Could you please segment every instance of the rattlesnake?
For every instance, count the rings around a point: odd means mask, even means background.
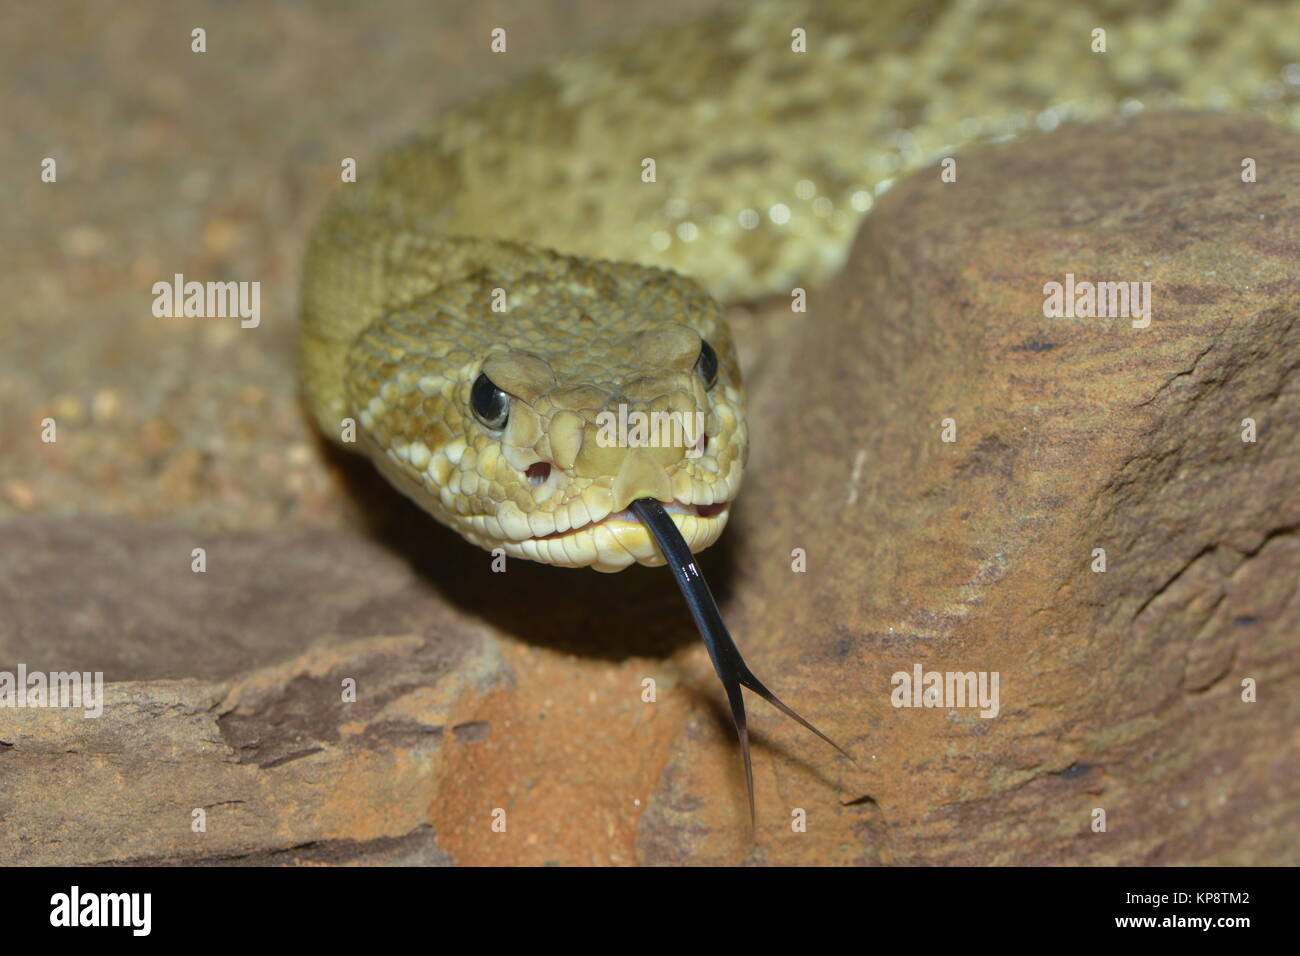
[[[752,687],[796,718],[753,677],[728,638],[691,556],[720,536],[741,484],[749,442],[740,369],[720,303],[779,295],[816,283],[842,265],[856,228],[889,183],[971,142],[1049,130],[1062,122],[1171,105],[1254,110],[1300,128],[1300,4],[1110,1],[1077,8],[1052,1],[744,3],[624,45],[553,63],[517,84],[445,114],[430,130],[390,151],[335,196],[312,234],[303,277],[302,367],[306,396],[323,433],[367,454],[394,485],[469,541],[511,556],[606,571],[670,558],[722,677],[744,743],[739,684]],[[599,414],[669,412],[704,423],[675,445],[630,447],[601,440]],[[853,383],[845,383],[844,407],[854,408]],[[799,468],[798,448],[787,449],[788,467]]]

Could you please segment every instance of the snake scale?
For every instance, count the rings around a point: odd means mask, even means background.
[[[725,687],[750,771],[741,685],[750,688],[820,735],[755,679],[731,641],[692,557],[719,538],[741,485],[749,445],[742,379],[721,306],[814,285],[841,266],[860,221],[891,182],[971,143],[1047,131],[1062,123],[1151,108],[1189,107],[1250,110],[1300,128],[1300,3],[1110,0],[1077,6],[1045,0],[830,0],[740,4],[614,47],[548,64],[524,80],[444,114],[429,130],[388,151],[335,195],[310,236],[302,285],[301,368],[307,400],[323,434],[365,454],[398,489],[475,545],[544,563],[614,572],[635,563],[671,564]],[[675,443],[609,442],[600,415],[668,413],[702,424]]]

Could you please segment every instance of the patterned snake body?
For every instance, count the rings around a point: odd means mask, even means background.
[[[643,496],[663,501],[694,552],[717,540],[740,485],[748,449],[742,383],[733,345],[718,302],[781,294],[821,279],[841,265],[860,220],[892,180],[973,140],[1004,137],[1116,111],[1168,106],[1251,108],[1300,127],[1300,4],[1098,3],[1091,12],[1052,2],[846,2],[751,3],[618,47],[554,63],[520,83],[444,115],[430,131],[394,149],[335,197],[312,234],[304,272],[301,357],[306,395],[323,432],[338,441],[345,418],[358,422],[358,447],[406,494],[473,543],[536,561],[610,571],[663,559],[628,507]],[[700,412],[708,439],[665,447],[620,447],[599,440],[598,415],[671,410],[689,422]],[[473,415],[472,390],[482,375],[508,399],[508,421],[496,429]],[[703,341],[718,356],[716,385],[696,374]],[[1095,51],[1097,29],[1105,29],[1105,52]]]

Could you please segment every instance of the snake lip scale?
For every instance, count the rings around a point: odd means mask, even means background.
[[[707,505],[687,504],[674,500],[664,505],[665,512],[671,515],[693,516],[700,519],[725,519],[730,509],[730,502],[717,502]],[[590,530],[593,526],[620,523],[635,525],[642,524],[631,507],[630,507],[610,514],[603,518],[563,531],[558,531],[543,535],[533,535],[530,540],[541,540],[556,539]]]

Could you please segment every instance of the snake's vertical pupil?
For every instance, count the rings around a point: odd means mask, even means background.
[[[696,364],[696,368],[705,384],[705,388],[711,388],[716,382],[718,371],[718,361],[716,353],[708,342],[702,340],[700,353]]]
[[[509,418],[510,404],[510,397],[492,382],[485,374],[480,374],[473,384],[471,394],[471,407],[474,414],[481,423],[490,429],[497,430],[504,428]]]

